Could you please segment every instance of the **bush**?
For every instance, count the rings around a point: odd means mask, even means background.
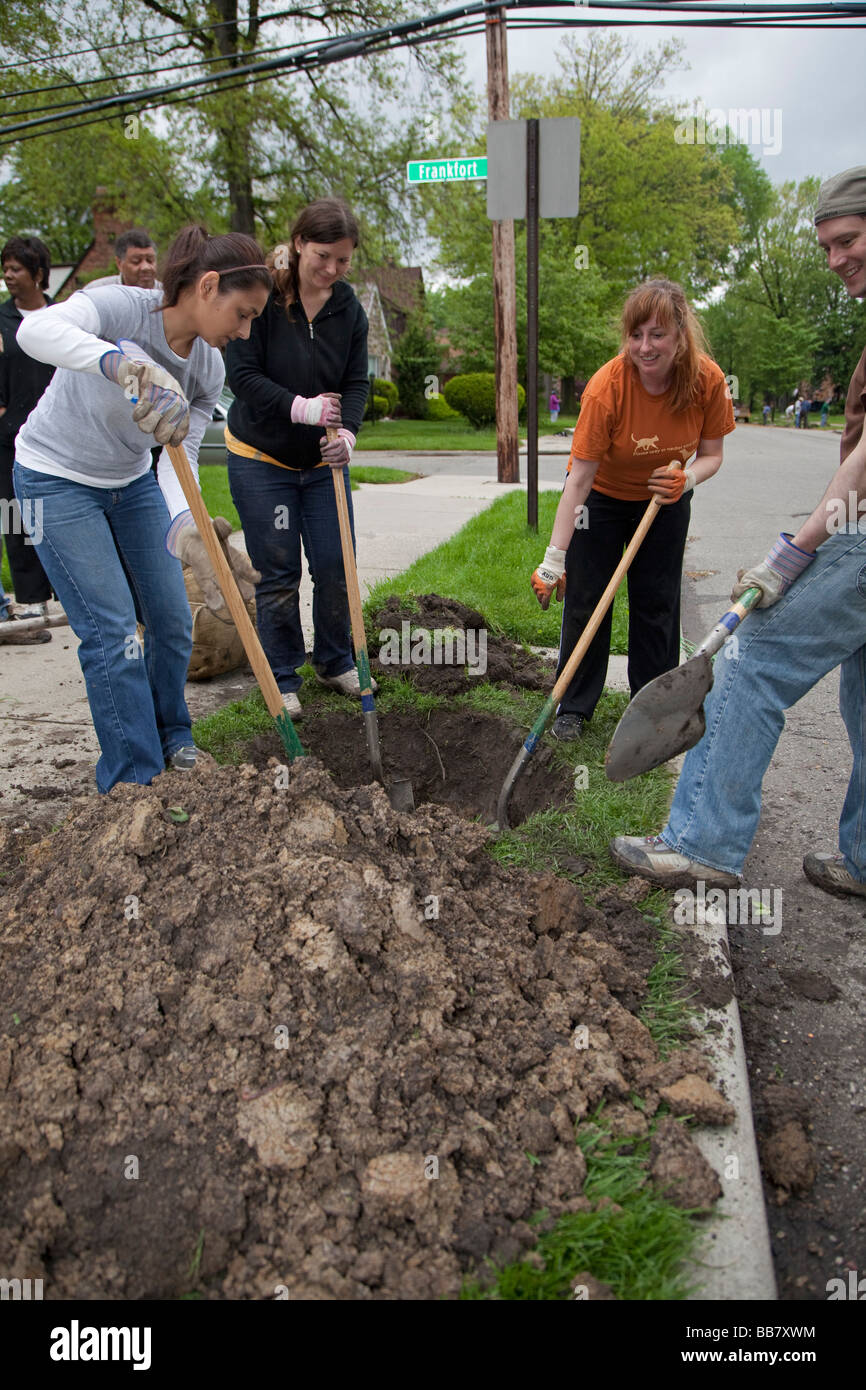
[[[443,395],[439,394],[431,397],[427,400],[427,418],[434,421],[461,419],[460,414],[449,405]]]
[[[496,400],[495,377],[493,373],[478,372],[455,376],[444,386],[444,395],[448,405],[466,417],[474,427],[479,428],[496,422]],[[525,392],[519,382],[517,386],[519,412],[523,411],[525,404]]]
[[[389,412],[389,403],[387,397],[375,394],[372,398],[368,396],[367,404],[365,409],[364,418],[371,419],[371,400],[372,402],[372,408],[375,413],[375,419],[383,419]]]
[[[387,408],[386,415],[392,416],[399,400],[399,395],[397,385],[389,380],[378,377],[374,379],[374,394],[385,398],[387,402]]]

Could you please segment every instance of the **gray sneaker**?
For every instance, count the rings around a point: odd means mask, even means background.
[[[610,842],[609,853],[615,864],[628,875],[638,875],[662,886],[673,888],[691,887],[701,880],[707,887],[729,888],[738,886],[739,880],[737,876],[690,859],[686,856],[669,848],[659,836],[619,836]]]
[[[215,760],[212,756],[197,747],[193,744],[182,746],[170,755],[167,765],[175,770],[186,771],[192,771],[196,766],[215,765]]]
[[[846,868],[843,855],[838,853],[811,853],[804,856],[803,869],[808,880],[825,891],[836,896],[859,896],[866,897],[866,882],[855,879]]]
[[[347,671],[337,676],[327,677],[316,674],[320,683],[341,693],[359,698],[361,694],[359,676],[356,668],[352,667]],[[371,691],[374,695],[378,690],[378,685],[371,674]]]

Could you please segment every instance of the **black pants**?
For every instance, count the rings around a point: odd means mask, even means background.
[[[628,675],[632,698],[649,681],[680,664],[680,593],[683,555],[690,517],[691,493],[686,493],[678,502],[660,508],[627,574],[629,607]],[[648,503],[611,498],[592,489],[587,499],[584,528],[575,530],[566,555],[566,585],[558,673],[563,669],[645,512]],[[608,664],[613,610],[612,603],[559,707],[559,713],[578,714],[589,720],[602,693]]]
[[[14,517],[9,514],[9,530],[4,529],[3,539],[6,543],[12,580],[16,601],[21,604],[33,604],[45,602],[53,596],[51,586],[38,557],[35,546],[30,542],[20,523],[20,515],[16,502]],[[10,504],[14,499],[12,472],[14,461],[14,448],[0,447],[0,499]]]

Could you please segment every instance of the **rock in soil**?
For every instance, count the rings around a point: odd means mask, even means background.
[[[174,1299],[192,1291],[211,1299],[426,1299],[457,1296],[463,1275],[486,1261],[516,1260],[535,1243],[531,1214],[586,1210],[584,1157],[574,1142],[574,1125],[602,1100],[615,1101],[627,1131],[632,1098],[670,1079],[647,1030],[622,1000],[639,1001],[641,937],[630,956],[616,944],[642,917],[627,903],[611,921],[569,885],[565,897],[551,877],[504,870],[487,853],[488,832],[433,804],[409,816],[394,814],[379,786],[342,790],[311,757],[285,770],[205,766],[190,774],[168,771],[148,787],[120,784],[30,851],[0,887],[0,1267],[7,1277],[43,1277],[47,1299]],[[677,1121],[667,1117],[654,1147],[653,1174],[689,1206],[710,1204],[719,1186]]]

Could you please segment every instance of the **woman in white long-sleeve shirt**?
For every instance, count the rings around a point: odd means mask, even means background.
[[[181,558],[192,565],[213,607],[220,603],[213,572],[166,451],[160,458],[158,484],[151,469],[150,442],[179,444],[183,439],[196,476],[198,447],[225,378],[220,350],[231,339],[248,336],[252,320],[265,308],[272,283],[260,246],[241,233],[214,237],[194,226],[183,229],[168,251],[161,291],[114,286],[81,292],[24,320],[18,342],[30,356],[58,367],[47,390],[17,435],[13,486],[26,516],[33,517],[36,552],[80,642],[79,657],[101,753],[96,769],[97,790],[106,792],[119,781],[147,784],[168,765],[191,769],[196,757],[183,690],[191,648],[191,619],[182,576]],[[135,638],[137,620],[145,626],[143,648]]]

